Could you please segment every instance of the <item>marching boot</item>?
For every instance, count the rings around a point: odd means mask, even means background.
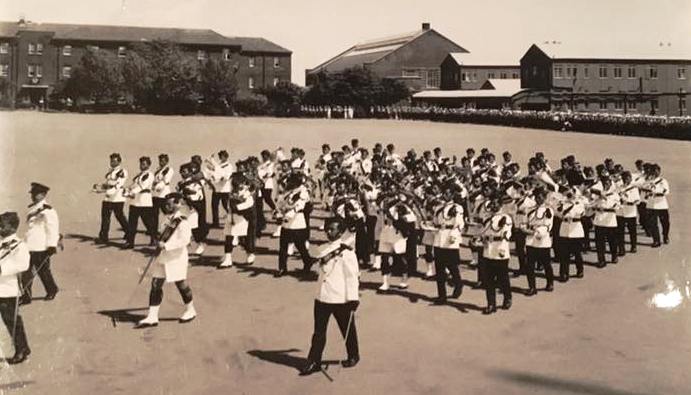
[[[360,358],[357,356],[353,357],[349,357],[345,360],[341,361],[341,365],[345,368],[355,367],[354,366],[358,363]]]
[[[306,365],[301,369],[299,375],[302,376],[306,376],[311,374],[317,372],[321,371],[321,364],[313,361],[307,361]]]
[[[503,301],[502,308],[502,309],[507,310],[509,310],[511,308],[512,304],[512,300],[510,299],[506,299]]]
[[[217,269],[224,269],[231,268],[233,264],[232,259],[232,254],[230,253],[225,253],[224,259],[222,263],[218,266],[217,265]]]
[[[147,317],[137,323],[134,329],[140,329],[150,327],[156,327],[158,324],[158,316],[160,305],[156,306],[150,306],[149,311]]]
[[[381,256],[379,255],[375,255],[374,258],[374,262],[372,266],[373,269],[376,270],[380,270],[381,268]]]
[[[389,274],[386,274],[382,276],[382,284],[378,289],[379,291],[383,291],[384,292],[389,290]]]
[[[533,287],[529,288],[525,295],[528,296],[533,296],[537,294],[537,289]]]
[[[29,355],[31,354],[31,350],[27,347],[25,349],[19,350],[16,351],[13,357],[7,359],[7,363],[11,365],[19,364],[27,360]]]
[[[202,242],[198,244],[197,248],[196,248],[194,253],[198,255],[202,255],[205,250],[205,243]]]
[[[196,311],[193,305],[193,302],[189,302],[186,306],[185,310],[179,319],[179,323],[186,323],[190,322],[196,318]]]
[[[455,299],[459,298],[462,294],[463,287],[462,285],[458,285],[456,286],[455,286],[451,296],[451,298]]]
[[[497,310],[496,305],[488,305],[483,311],[482,313],[485,315],[496,313]]]
[[[407,289],[408,287],[407,281],[408,279],[408,275],[409,274],[406,273],[402,274],[401,281],[398,286],[399,288],[403,289]]]
[[[247,256],[247,264],[251,265],[252,264],[255,262],[255,254],[251,253]]]
[[[553,282],[549,281],[546,286],[545,291],[550,292],[552,292],[554,289]],[[534,292],[537,293],[537,292],[538,291]]]
[[[282,226],[278,225],[275,231],[272,235],[272,237],[276,238],[280,237],[281,231],[281,227]]]

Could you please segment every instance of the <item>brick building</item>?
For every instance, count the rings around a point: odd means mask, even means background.
[[[327,72],[336,73],[352,67],[359,66],[370,70],[380,78],[389,78],[403,81],[412,89],[418,91],[424,89],[439,89],[441,84],[441,74],[440,65],[449,52],[468,52],[463,48],[432,28],[429,23],[423,23],[420,30],[395,36],[368,41],[357,44],[336,56],[311,69],[306,70],[306,83],[309,87],[314,80],[314,76],[320,72]]]
[[[88,50],[102,50],[115,57],[124,57],[133,44],[157,39],[175,42],[187,53],[201,62],[212,57],[231,62],[236,66],[239,96],[247,95],[255,88],[267,87],[280,81],[291,81],[291,51],[262,38],[244,37],[227,37],[209,29],[187,29],[41,23],[34,23],[21,20],[17,22],[0,22],[0,78],[4,102],[12,105],[18,103],[38,103],[41,99],[45,100],[59,81],[69,78],[73,69],[78,65],[82,55]]]
[[[491,79],[520,79],[520,66],[517,60],[497,59],[473,53],[449,53],[442,62],[440,67],[441,71],[441,89],[446,90],[474,90],[481,89],[486,82]]]
[[[691,66],[691,54],[673,53],[672,48],[664,45],[644,53],[634,54],[616,54],[612,52],[603,54],[585,53],[561,44],[550,44],[532,45],[521,59],[521,86],[523,90],[513,98],[515,108],[534,110],[562,110],[606,112],[629,114],[688,115],[687,102],[691,88],[689,73]]]

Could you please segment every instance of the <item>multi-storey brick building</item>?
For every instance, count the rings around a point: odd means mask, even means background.
[[[418,91],[424,89],[440,89],[440,64],[449,52],[467,52],[465,49],[431,28],[430,23],[423,23],[421,29],[410,33],[363,42],[355,45],[338,55],[311,69],[306,70],[306,82],[308,86],[313,83],[315,75],[321,72],[336,73],[357,66],[365,68],[371,71],[380,78],[388,78],[403,81],[412,89]]]
[[[188,29],[66,24],[20,22],[0,22],[0,79],[4,80],[1,92],[5,103],[37,103],[46,98],[60,81],[69,78],[85,51],[97,49],[117,57],[125,57],[133,44],[153,40],[165,40],[177,43],[186,53],[202,62],[212,57],[231,62],[235,66],[239,97],[247,95],[257,88],[268,87],[282,81],[291,81],[291,51],[262,38],[242,37],[227,37],[209,29]]]
[[[687,102],[691,89],[689,74],[691,67],[691,54],[675,54],[669,46],[663,45],[647,53],[617,55],[613,52],[599,55],[572,50],[561,44],[532,45],[521,59],[521,86],[523,90],[513,98],[515,108],[537,110],[555,110],[592,111],[630,114],[688,115]]]
[[[517,59],[513,60],[495,59],[473,53],[449,53],[441,64],[441,90],[474,90],[481,89],[488,80],[499,79],[520,79],[520,66]]]

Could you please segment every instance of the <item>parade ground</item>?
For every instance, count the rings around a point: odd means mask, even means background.
[[[35,282],[33,303],[21,308],[32,353],[28,361],[18,366],[0,365],[0,393],[55,394],[399,394],[688,394],[691,390],[691,280],[691,143],[687,142],[476,125],[384,120],[345,120],[61,114],[30,112],[0,112],[0,211],[17,210],[23,219],[29,200],[29,182],[38,181],[51,187],[48,200],[59,213],[65,248],[51,262],[60,291],[55,300],[46,303],[40,282]],[[331,362],[326,372],[298,378],[310,344],[316,281],[294,274],[276,279],[278,240],[267,235],[259,239],[257,259],[251,267],[246,265],[240,248],[235,269],[216,271],[223,254],[222,230],[212,229],[210,244],[201,258],[192,257],[188,280],[194,293],[197,320],[185,325],[176,322],[184,307],[175,286],[165,285],[159,327],[135,331],[132,326],[147,313],[149,281],[136,286],[140,270],[148,260],[147,236],[139,234],[135,250],[119,250],[121,231],[111,224],[111,245],[95,245],[102,196],[90,192],[92,184],[100,182],[107,171],[109,153],[120,152],[131,177],[138,173],[138,157],[168,153],[175,169],[195,153],[205,157],[227,148],[233,161],[257,154],[263,149],[302,147],[313,164],[323,142],[337,149],[356,136],[363,147],[392,142],[400,153],[441,147],[445,155],[463,155],[467,147],[484,148],[499,153],[509,149],[523,168],[534,151],[543,151],[553,168],[564,155],[575,154],[582,164],[594,166],[608,156],[630,169],[637,158],[659,163],[670,184],[671,245],[650,249],[651,240],[641,235],[639,251],[601,269],[594,267],[595,253],[586,254],[585,278],[555,284],[555,291],[527,298],[520,293],[528,288],[525,276],[513,280],[513,308],[487,317],[480,313],[486,302],[484,292],[466,286],[460,298],[440,307],[431,304],[437,290],[434,282],[412,278],[408,290],[394,290],[385,295],[375,293],[382,277],[376,272],[361,273],[361,304],[356,316],[362,361],[354,368],[344,370],[336,361],[345,358],[345,346],[332,319],[323,360]],[[5,357],[14,352],[5,329],[0,330],[0,349]],[[325,240],[318,228],[325,213],[317,209],[312,239]],[[466,284],[476,280],[476,273],[464,264],[461,273]],[[300,269],[299,259],[289,259],[289,270]],[[538,278],[538,291],[546,286],[543,278]],[[514,256],[510,267],[518,267]]]

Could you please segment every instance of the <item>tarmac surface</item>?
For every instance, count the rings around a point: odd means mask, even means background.
[[[55,394],[214,394],[411,393],[434,394],[599,394],[622,395],[691,393],[691,273],[689,269],[691,230],[691,143],[687,142],[473,125],[399,121],[186,117],[163,117],[140,115],[97,115],[0,112],[0,210],[17,210],[23,219],[29,201],[28,184],[34,180],[50,185],[49,201],[59,212],[66,249],[53,258],[53,271],[61,291],[53,302],[44,302],[42,285],[34,284],[34,303],[21,308],[33,354],[20,366],[0,365],[0,393]],[[528,298],[515,291],[512,309],[483,317],[484,292],[466,287],[462,296],[444,306],[430,305],[437,292],[434,282],[412,279],[409,288],[378,296],[379,273],[364,272],[361,279],[361,305],[356,317],[362,360],[355,368],[343,369],[336,362],[345,357],[345,346],[332,319],[324,359],[331,362],[326,371],[305,378],[296,376],[308,350],[313,324],[312,309],[317,283],[296,275],[276,279],[278,241],[266,235],[258,243],[257,261],[252,266],[242,265],[245,255],[238,249],[236,269],[216,271],[223,253],[220,229],[211,230],[211,244],[201,258],[192,258],[189,279],[199,317],[190,324],[177,324],[184,306],[175,287],[166,284],[159,327],[133,331],[133,324],[146,314],[149,282],[137,286],[139,271],[147,261],[146,236],[139,234],[135,251],[120,251],[121,232],[111,225],[112,246],[97,246],[92,242],[98,231],[101,196],[89,192],[92,184],[100,181],[107,170],[109,153],[120,152],[131,177],[137,173],[138,156],[169,153],[174,168],[194,154],[206,156],[223,148],[230,150],[232,161],[259,153],[264,148],[303,146],[311,163],[315,163],[321,143],[328,142],[336,149],[356,136],[364,147],[393,141],[401,152],[442,147],[445,155],[463,155],[467,147],[488,148],[498,154],[508,149],[523,167],[534,151],[543,151],[554,167],[560,158],[573,152],[583,164],[593,165],[610,156],[630,169],[637,158],[659,163],[671,186],[671,244],[659,249],[649,249],[650,239],[641,236],[639,252],[603,269],[594,268],[595,253],[587,253],[585,278],[555,284],[555,291]],[[6,330],[0,329],[0,356],[13,354]],[[526,277],[511,280],[516,291],[527,289]],[[465,281],[475,281],[476,274],[465,265],[461,273]],[[292,258],[288,269],[300,269],[300,261]],[[323,233],[313,229],[313,238],[323,239]]]

